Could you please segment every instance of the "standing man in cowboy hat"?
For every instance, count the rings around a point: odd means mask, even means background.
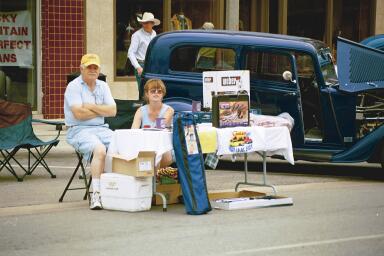
[[[140,87],[141,75],[143,70],[146,52],[148,46],[150,42],[156,35],[156,31],[153,30],[153,27],[160,24],[160,20],[156,19],[152,13],[148,12],[144,12],[141,20],[138,16],[137,21],[142,24],[142,28],[137,31],[133,34],[131,38],[131,42],[130,46],[128,50],[128,57],[132,65],[133,65],[137,83]]]

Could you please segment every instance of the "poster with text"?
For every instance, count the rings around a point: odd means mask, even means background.
[[[246,91],[249,96],[250,90],[250,77],[249,70],[232,70],[228,71],[211,71],[203,72],[203,104],[204,108],[212,108],[212,94],[238,93],[240,91]]]
[[[33,62],[32,55],[33,46],[32,43],[32,32],[33,34],[31,15],[29,11],[16,11],[14,12],[0,12],[0,66],[8,66],[31,67]]]

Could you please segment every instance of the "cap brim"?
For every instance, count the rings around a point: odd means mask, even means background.
[[[100,64],[95,62],[89,62],[82,64],[86,67],[90,66],[91,65],[95,65],[99,67],[100,67]]]

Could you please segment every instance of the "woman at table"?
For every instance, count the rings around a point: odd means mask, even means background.
[[[156,118],[164,118],[165,126],[170,127],[172,123],[172,120],[174,112],[173,108],[163,103],[162,100],[166,93],[166,89],[164,83],[159,79],[151,79],[146,82],[144,89],[144,99],[147,104],[141,107],[136,111],[132,125],[131,129],[148,128],[156,128]],[[168,166],[172,163],[174,158],[172,151],[170,151],[163,154],[160,164],[160,168]]]

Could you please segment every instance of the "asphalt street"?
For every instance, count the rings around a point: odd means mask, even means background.
[[[228,211],[214,209],[206,215],[192,216],[186,214],[183,205],[170,205],[167,212],[163,212],[160,206],[153,206],[150,211],[132,213],[106,210],[98,211],[89,211],[87,201],[81,200],[84,191],[70,192],[63,203],[58,203],[58,199],[76,163],[75,153],[63,142],[49,154],[47,161],[57,176],[54,180],[41,168],[22,182],[18,182],[4,170],[0,172],[0,255],[14,256],[27,255],[167,255],[339,255],[384,255],[384,190],[382,169],[375,164],[334,165],[317,163],[297,162],[294,167],[280,160],[268,160],[268,182],[277,186],[278,194],[293,198],[294,206],[288,206]],[[207,182],[209,191],[233,191],[236,182],[243,180],[243,163],[237,158],[238,162],[221,161],[217,170],[207,170]],[[249,180],[255,182],[261,181],[261,165],[259,158],[251,158],[249,165],[250,172]],[[248,189],[269,193],[271,189],[258,187]],[[26,164],[26,155],[20,154],[19,158]],[[75,183],[81,184],[81,180],[75,179]]]
[[[276,207],[234,211],[214,210],[208,214],[200,216],[185,215],[183,205],[172,205],[165,214],[160,207],[152,207],[151,211],[134,213],[111,211],[89,211],[85,202],[72,202],[61,204],[47,204],[0,208],[0,255],[183,255],[341,255],[383,255],[384,247],[384,187],[381,182],[353,181],[336,181],[330,182],[278,186],[279,192],[294,199],[294,206]]]

